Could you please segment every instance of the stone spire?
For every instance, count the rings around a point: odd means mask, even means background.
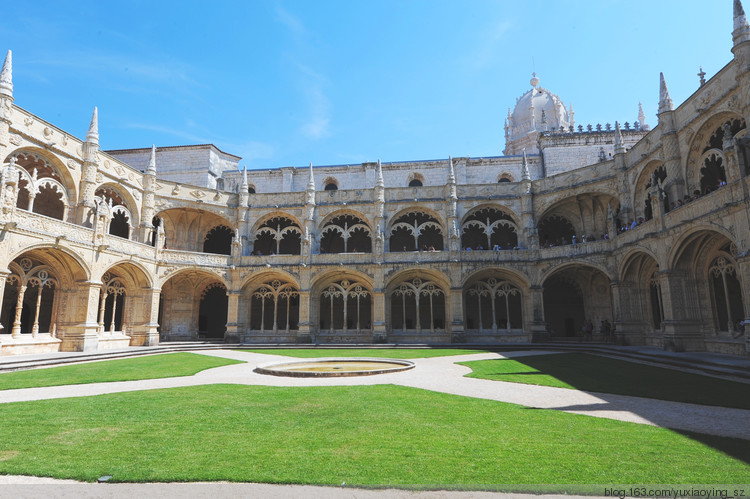
[[[575,125],[574,114],[572,103],[570,104],[569,105],[569,118],[570,128],[573,129],[574,129]]]
[[[732,33],[734,46],[736,46],[743,42],[750,41],[750,27],[741,2],[740,0],[734,0],[734,28]]]
[[[309,174],[308,183],[306,189],[314,191],[315,189],[315,183],[314,178],[313,167],[312,162],[310,162],[309,167]]]
[[[528,167],[528,163],[526,153],[526,148],[523,149],[522,170],[522,181],[530,181],[530,173]]]
[[[249,187],[247,175],[247,169],[246,164],[243,168],[242,180],[241,187],[242,191],[247,192]]]
[[[614,154],[621,154],[625,152],[625,148],[622,137],[621,132],[620,126],[618,121],[615,122],[614,141]]]
[[[93,112],[92,117],[88,131],[86,135],[86,142],[94,143],[98,145],[99,140],[98,125],[98,110],[96,106]]]
[[[640,126],[641,130],[645,130],[648,126],[645,122],[646,117],[642,107],[642,103],[640,101],[638,107],[639,108],[638,115],[638,119]]]
[[[665,80],[663,72],[660,75],[660,96],[658,112],[660,114],[664,112],[670,111],[674,110],[673,102],[670,96]]]
[[[150,157],[149,162],[146,173],[149,175],[156,175],[156,150],[155,145],[152,145],[152,148]]]
[[[12,54],[11,50],[8,50],[7,54],[0,73],[0,95],[1,95],[13,98],[12,70]]]
[[[379,158],[377,163],[376,178],[376,187],[380,188],[384,188],[384,178],[383,178],[381,161]]]
[[[455,184],[456,182],[455,172],[453,163],[452,158],[452,156],[449,156],[449,167],[448,176],[447,180],[448,184]]]

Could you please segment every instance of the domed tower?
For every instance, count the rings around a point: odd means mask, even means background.
[[[562,101],[558,96],[539,86],[539,79],[534,72],[530,81],[532,88],[517,99],[517,103],[513,112],[509,112],[505,122],[505,133],[506,145],[504,155],[519,155],[525,147],[527,154],[538,154],[537,140],[541,132],[559,130],[561,126],[567,130],[574,125],[572,108],[568,111]]]

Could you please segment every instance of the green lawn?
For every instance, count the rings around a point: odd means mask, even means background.
[[[400,386],[308,387],[293,388],[226,385],[211,385],[0,405],[3,437],[0,441],[0,473],[48,476],[93,481],[103,475],[112,475],[114,481],[246,481],[250,482],[367,485],[538,490],[540,486],[498,486],[506,484],[750,483],[750,443],[744,440],[683,434],[654,427],[438,393]],[[582,490],[565,484],[550,490]],[[602,494],[601,488],[589,492]]]
[[[88,363],[57,367],[19,371],[0,374],[0,390],[105,382],[139,380],[193,375],[206,369],[239,363],[238,361],[191,353],[181,352]]]
[[[750,409],[750,384],[728,381],[701,375],[582,353],[558,354],[527,356],[514,359],[499,359],[465,362],[461,364],[471,368],[473,372],[466,376],[476,378],[577,389],[587,391],[618,394],[708,405]]]
[[[301,358],[342,357],[369,357],[403,359],[420,358],[427,358],[471,354],[488,353],[488,350],[456,349],[398,349],[394,348],[372,349],[338,349],[312,348],[310,349],[247,349],[243,351],[273,355],[278,355]]]

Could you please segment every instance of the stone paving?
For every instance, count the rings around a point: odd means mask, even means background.
[[[537,350],[412,359],[416,367],[409,371],[371,376],[331,378],[299,378],[270,376],[254,373],[253,369],[260,364],[275,361],[290,361],[289,357],[229,350],[202,350],[195,353],[245,361],[246,363],[208,369],[193,376],[147,380],[73,385],[0,391],[0,403],[98,395],[110,393],[225,383],[232,384],[278,386],[341,386],[393,384],[464,396],[507,402],[537,408],[552,409],[573,413],[716,435],[750,439],[750,411],[609,394],[585,392],[576,390],[469,378],[463,376],[471,370],[455,363],[466,361],[557,353]]]

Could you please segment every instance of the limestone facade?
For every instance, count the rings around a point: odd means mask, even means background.
[[[532,111],[509,116],[507,156],[239,171],[239,158],[210,145],[100,151],[96,109],[84,141],[21,108],[14,103],[10,51],[0,74],[0,316],[0,346],[2,355],[62,350],[89,350],[202,338],[251,343],[498,343],[538,341],[574,336],[591,320],[594,337],[681,350],[704,350],[744,355],[750,350],[749,329],[740,323],[750,320],[750,142],[745,126],[750,116],[750,31],[740,2],[735,1],[734,58],[683,103],[675,108],[662,75],[658,124],[649,130],[641,118],[630,126],[576,127],[572,114],[553,93],[537,102],[534,92],[548,92],[532,81]],[[521,126],[543,111],[546,128]]]

